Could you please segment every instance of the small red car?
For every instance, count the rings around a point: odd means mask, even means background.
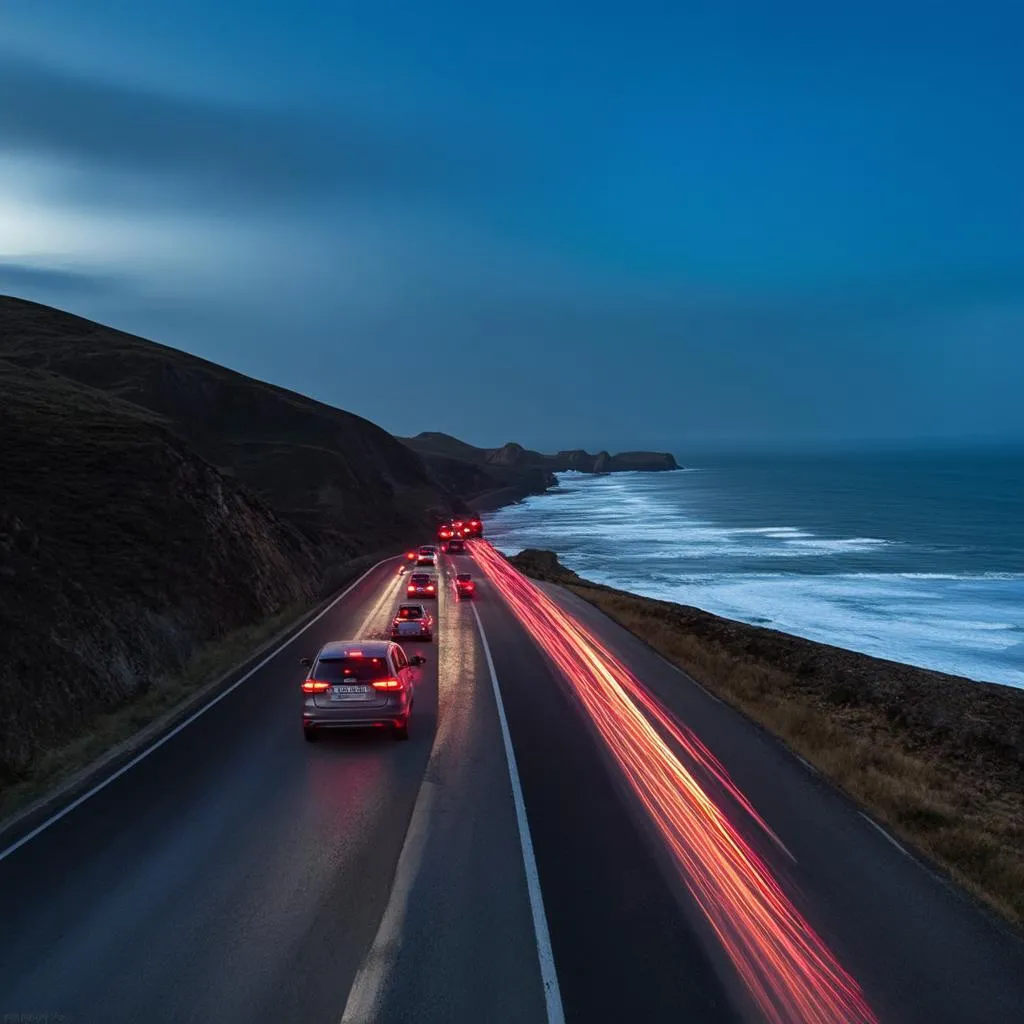
[[[391,632],[392,639],[398,640],[405,639],[414,639],[431,640],[433,633],[433,619],[421,604],[401,604],[398,609],[398,613],[393,621]]]
[[[470,573],[458,573],[455,577],[454,583],[457,599],[472,598],[475,596],[475,585]]]

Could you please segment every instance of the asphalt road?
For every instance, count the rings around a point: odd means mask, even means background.
[[[299,658],[329,639],[382,634],[400,597],[397,562],[376,568],[333,608],[223,700],[95,796],[0,861],[0,1014],[62,1015],[67,1023],[132,1021],[284,1021],[556,1022],[558,1009],[542,986],[544,944],[530,890],[534,866],[566,1021],[722,1021],[756,1019],[729,963],[565,683],[485,581],[473,606],[441,594],[437,643],[415,647],[426,657],[408,744],[377,735],[347,734],[308,746],[300,735]],[[790,860],[760,836],[760,849],[788,893],[862,986],[881,1022],[1017,1022],[1024,1004],[1024,952],[1019,942],[897,848],[864,817],[777,744],[590,607],[555,589],[552,593],[631,667],[657,697],[709,745],[794,856]],[[488,653],[508,722],[531,848],[524,852]]]

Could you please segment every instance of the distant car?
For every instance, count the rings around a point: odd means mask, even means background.
[[[475,583],[469,573],[459,573],[455,575],[454,584],[457,599],[472,598],[475,596]]]
[[[420,639],[430,641],[433,635],[433,618],[425,611],[423,604],[401,604],[393,621],[391,632],[392,639]]]
[[[436,561],[433,555],[419,555],[414,564],[418,568],[428,567],[432,568],[436,566]]]
[[[408,596],[417,596],[429,598],[437,598],[437,579],[435,575],[427,573],[413,572],[409,578],[409,582],[407,586],[407,592]]]
[[[309,669],[301,688],[304,695],[303,730],[306,741],[315,741],[323,730],[362,727],[387,727],[396,741],[409,738],[409,719],[414,703],[416,668],[427,660],[418,655],[407,657],[401,647],[394,642],[374,640],[349,640],[328,643],[320,650],[315,659],[303,658],[301,663]]]
[[[425,556],[436,557],[437,551],[437,547],[434,545],[424,545],[418,548],[418,555],[422,557]]]
[[[471,538],[479,538],[483,536],[483,525],[480,519],[475,517],[466,521],[464,536]]]
[[[453,529],[450,523],[440,524],[437,531],[438,541],[444,541],[449,540],[453,535]]]
[[[445,549],[448,554],[464,554],[466,550],[465,541],[459,538],[453,538],[445,544]]]

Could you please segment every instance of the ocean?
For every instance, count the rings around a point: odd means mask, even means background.
[[[686,460],[686,469],[671,473],[560,474],[558,487],[491,514],[486,521],[487,538],[507,554],[529,547],[554,549],[564,564],[592,580],[651,597],[692,605],[718,614],[886,658],[982,680],[1024,687],[1024,452],[967,452],[814,456],[711,456]]]

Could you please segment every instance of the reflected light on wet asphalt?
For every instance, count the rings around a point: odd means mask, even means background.
[[[776,1024],[865,1024],[877,1021],[859,987],[781,889],[770,868],[672,750],[664,733],[734,799],[782,850],[786,850],[728,776],[724,768],[691,731],[680,727],[646,691],[638,679],[597,639],[485,542],[471,541],[472,551],[491,583],[531,635],[561,670],[662,836],[687,885],[764,1018]]]

